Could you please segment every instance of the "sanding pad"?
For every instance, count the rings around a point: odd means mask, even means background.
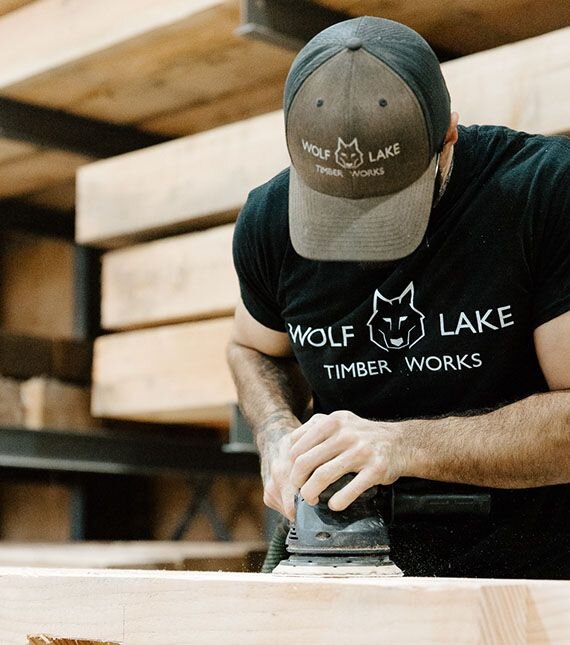
[[[387,557],[379,558],[362,558],[352,557],[342,558],[336,557],[292,556],[288,559],[281,561],[273,571],[275,575],[294,576],[343,577],[403,577],[403,571]]]

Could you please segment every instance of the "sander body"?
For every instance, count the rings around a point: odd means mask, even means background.
[[[351,480],[354,474],[344,476],[321,493],[318,502],[315,506],[308,504],[299,493],[295,499],[296,510],[295,521],[291,523],[286,541],[289,558],[281,561],[273,571],[275,574],[296,576],[315,575],[329,577],[362,576],[402,576],[403,572],[390,558],[390,545],[388,524],[398,518],[427,517],[437,515],[487,515],[490,511],[490,495],[487,491],[475,490],[465,487],[451,492],[445,489],[426,492],[425,486],[413,481],[404,482],[400,487],[393,486],[372,487],[343,511],[333,511],[327,506],[331,497]]]

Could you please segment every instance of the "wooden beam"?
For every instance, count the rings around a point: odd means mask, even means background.
[[[156,422],[209,424],[227,426],[230,418],[230,405],[236,401],[235,389],[226,363],[225,349],[230,337],[232,321],[229,317],[207,321],[181,324],[101,336],[95,341],[93,370],[92,411],[93,416]]]
[[[23,418],[23,414],[22,405],[20,397],[20,383],[14,379],[0,376],[0,424],[5,425],[21,425]]]
[[[28,634],[48,634],[52,637],[116,641],[122,643],[157,643],[171,645],[194,642],[247,644],[272,642],[321,644],[335,642],[441,645],[447,643],[457,645],[504,643],[511,645],[534,645],[567,642],[570,637],[570,595],[568,582],[431,579],[371,580],[281,578],[267,574],[212,573],[27,569],[7,568],[0,571],[0,639],[3,645],[21,645]]]
[[[216,571],[218,567],[226,571],[240,570],[230,568],[238,564],[245,565],[249,554],[266,550],[266,543],[249,541],[229,542],[194,541],[139,541],[89,542],[74,543],[4,543],[0,545],[0,567],[35,567],[48,568],[139,569],[198,570]]]
[[[266,115],[114,159],[102,161],[82,168],[78,175],[77,239],[82,243],[108,247],[134,239],[166,234],[170,231],[202,226],[212,217],[214,223],[220,214],[235,213],[243,203],[250,189],[265,181],[290,163],[285,146],[282,112],[274,112]],[[553,133],[570,131],[570,112],[566,109],[570,84],[570,28],[443,64],[444,74],[448,80],[453,104],[463,115],[462,122],[496,123],[533,132]]]
[[[226,220],[235,218],[235,212],[243,203],[252,187],[266,180],[290,163],[285,145],[282,113],[276,112],[127,155],[89,165],[78,173],[78,189],[76,236],[80,243],[101,246],[114,246],[133,239],[164,235],[181,229],[190,230],[219,222],[220,215]],[[160,180],[156,169],[160,167]]]
[[[164,28],[199,12],[220,4],[219,0],[196,0],[190,4],[181,0],[163,3],[163,7],[158,12],[152,0],[129,0],[115,3],[104,12],[88,3],[79,10],[62,4],[56,0],[37,0],[16,14],[8,15],[0,22],[0,37],[7,47],[2,48],[0,86],[6,87],[72,63],[134,38],[140,37],[157,28]]]
[[[462,124],[487,123],[500,124],[531,133],[554,134],[570,134],[570,111],[567,106],[570,99],[570,27],[527,40],[446,63],[443,67],[446,80],[452,99],[452,107],[459,111]]]
[[[260,102],[253,98],[260,87],[272,86],[281,87],[293,55],[277,47],[244,39],[233,33],[239,23],[239,0],[164,0],[158,4],[153,0],[118,0],[103,12],[96,2],[78,6],[58,0],[38,0],[0,19],[0,93],[5,97],[116,124],[138,125],[142,130],[153,130],[166,136],[192,133],[278,108],[281,97],[275,92]],[[85,157],[37,150],[24,165],[4,166],[0,184],[0,198],[42,191],[73,177],[76,167],[89,161]],[[172,116],[180,112],[180,120]]]
[[[221,213],[226,219],[233,218],[252,187],[266,180],[290,163],[285,146],[283,119],[280,111],[134,153],[89,165],[78,174],[77,228],[75,237],[82,243],[100,246],[113,246],[132,239],[162,235],[180,228],[188,230],[216,223]],[[162,181],[157,181],[158,176],[155,170],[160,167]]]
[[[318,4],[354,15],[373,15],[402,22],[419,32],[434,47],[465,55],[532,37],[562,28],[570,24],[570,4],[562,2],[550,7],[543,3],[524,0],[443,0],[408,0],[404,2],[380,2],[376,0],[315,0]]]
[[[232,261],[232,243],[233,225],[226,225],[201,232],[178,236],[108,252],[103,256],[102,277],[102,326],[107,329],[123,329],[232,315],[238,297],[239,289]]]
[[[29,155],[21,155],[2,164],[0,176],[0,199],[11,198],[45,189],[65,180],[74,175],[78,167],[92,161],[90,158],[75,154],[49,150],[34,149]]]
[[[17,13],[5,16],[0,22],[0,86],[4,95],[26,102],[34,102],[48,107],[65,109],[81,115],[116,122],[141,124],[146,120],[193,105],[215,102],[218,97],[231,93],[243,105],[248,105],[247,89],[272,82],[282,82],[294,54],[264,43],[252,42],[233,34],[239,23],[239,1],[233,0],[162,0],[158,6],[154,0],[118,0],[104,12],[93,3],[81,7],[81,11],[57,0],[38,0]],[[255,104],[250,104],[251,114],[257,113]],[[233,120],[228,112],[225,117]]]
[[[0,0],[0,15],[6,14],[19,8],[33,1],[34,0]]]
[[[102,426],[101,421],[92,417],[90,413],[90,388],[62,382],[56,379],[52,379],[41,376],[36,376],[22,383],[20,389],[23,412],[23,427],[30,429],[68,430],[75,432],[88,432]]]

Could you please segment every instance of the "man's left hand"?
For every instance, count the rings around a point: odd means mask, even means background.
[[[328,504],[331,509],[337,511],[343,510],[359,497],[363,492],[375,485],[389,485],[404,474],[406,463],[403,424],[394,422],[377,422],[364,419],[348,411],[337,411],[328,415],[317,414],[291,434],[291,447],[290,456],[294,463],[290,480],[309,504],[317,504],[319,496],[327,487],[348,473],[357,473],[350,483],[332,496]]]

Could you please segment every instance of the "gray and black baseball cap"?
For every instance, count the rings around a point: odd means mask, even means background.
[[[293,63],[286,82],[284,100],[287,143],[292,164],[289,191],[289,223],[293,247],[301,256],[317,260],[383,261],[404,258],[418,247],[425,233],[431,211],[438,157],[450,122],[450,99],[437,58],[425,40],[413,30],[397,22],[373,17],[361,17],[336,24],[317,35],[300,52]]]

